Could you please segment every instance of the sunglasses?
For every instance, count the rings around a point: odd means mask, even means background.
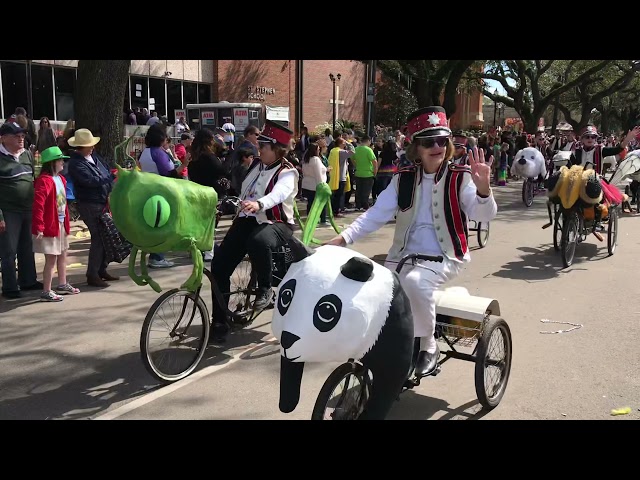
[[[449,142],[449,137],[438,137],[434,138],[420,138],[416,139],[416,143],[421,146],[425,148],[432,148],[435,144],[439,147],[445,147]]]
[[[588,139],[595,139],[598,137],[595,135],[583,135],[583,138]]]

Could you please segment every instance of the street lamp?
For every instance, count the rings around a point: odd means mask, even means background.
[[[494,113],[493,126],[496,127],[496,121],[497,107],[498,105],[497,100],[494,99]],[[498,90],[496,87],[494,91],[494,96],[497,96],[498,94]]]
[[[336,86],[336,81],[340,81],[341,77],[341,75],[339,72],[335,77],[332,72],[331,74],[330,72],[329,77],[333,84],[333,108],[332,112],[333,126],[333,130],[332,135],[333,135],[336,129],[336,103],[337,99],[336,97],[337,93]]]

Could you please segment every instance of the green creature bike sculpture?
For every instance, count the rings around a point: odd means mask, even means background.
[[[131,167],[135,167],[137,161],[127,153],[129,144],[140,130],[139,126],[133,133],[130,137],[126,138],[123,142],[115,146],[114,151],[114,160],[116,164],[126,168]]]
[[[217,195],[214,189],[180,179],[165,177],[150,173],[141,172],[136,169],[126,170],[118,165],[118,175],[110,199],[110,206],[115,225],[125,238],[133,245],[129,261],[129,276],[139,285],[149,285],[157,292],[161,291],[160,286],[149,276],[146,256],[150,253],[161,253],[169,251],[190,251],[194,266],[191,275],[181,288],[194,292],[201,286],[204,265],[201,251],[210,250],[213,243]],[[136,275],[135,266],[138,251],[141,251],[141,275]]]
[[[303,232],[302,241],[305,245],[313,244],[322,245],[321,241],[313,237],[315,231],[319,223],[320,216],[326,205],[330,223],[337,234],[342,230],[336,225],[333,214],[331,202],[332,191],[327,183],[319,183],[316,188],[316,194],[307,218],[306,225],[301,218],[295,202],[294,203],[294,214]]]

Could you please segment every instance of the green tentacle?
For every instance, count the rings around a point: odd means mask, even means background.
[[[137,247],[133,246],[131,252],[129,259],[128,273],[131,279],[137,284],[141,286],[147,285],[149,283],[141,276],[137,275],[135,268],[136,259],[139,251]]]
[[[337,233],[341,231],[335,222],[330,200],[331,200],[332,192],[328,184],[323,182],[318,184],[316,188],[316,194],[307,218],[306,227],[300,219],[299,221],[303,230],[302,241],[305,245],[309,245],[311,243],[318,244],[322,244],[322,242],[313,236],[318,225],[322,211],[326,206],[330,221],[332,226]]]
[[[142,277],[151,287],[156,292],[160,293],[162,290],[158,283],[153,280],[149,275],[147,263],[147,258],[148,252],[141,251],[141,255],[140,264],[141,269]]]
[[[203,256],[196,246],[195,240],[192,240],[191,245],[189,250],[191,254],[193,262],[193,268],[191,276],[184,282],[181,288],[193,293],[201,286],[204,266]]]

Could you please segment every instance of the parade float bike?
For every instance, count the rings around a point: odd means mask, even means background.
[[[477,236],[478,243],[480,248],[484,248],[487,244],[489,239],[490,231],[490,222],[477,222],[474,220],[470,220],[467,222],[474,222],[472,227],[470,223],[468,223],[466,235],[468,244],[469,232],[476,232]]]
[[[640,188],[638,188],[640,181],[640,150],[635,150],[626,155],[622,161],[617,166],[611,177],[607,182],[613,186],[616,186],[626,179],[631,179],[631,184],[625,186],[625,194],[627,197],[623,203],[623,207],[630,213],[632,213],[631,205],[636,204],[636,213],[640,213]]]
[[[553,243],[555,251],[560,251],[564,268],[571,266],[575,257],[576,246],[584,241],[592,233],[600,242],[604,241],[603,232],[607,237],[607,248],[609,256],[614,255],[617,244],[619,208],[626,198],[617,189],[615,185],[611,185],[591,168],[593,165],[588,163],[585,167],[575,165],[570,168],[564,166],[548,180],[548,193],[549,199],[547,203],[549,222],[541,227],[545,229],[553,226]]]
[[[434,370],[424,377],[415,375],[415,365],[419,351],[419,339],[415,340],[411,367],[401,393],[419,386],[423,378],[438,375],[444,363],[453,358],[475,363],[474,380],[477,398],[484,409],[489,411],[495,408],[503,398],[509,378],[512,360],[512,339],[509,324],[500,316],[500,306],[496,299],[470,295],[466,289],[458,287],[435,291],[436,315],[435,338],[447,347]],[[334,370],[326,380],[316,400],[312,415],[312,420],[357,420],[366,407],[373,381],[372,373],[358,361],[351,359]],[[396,270],[399,274],[406,263],[435,272],[417,261],[442,262],[444,257],[419,254],[405,255],[398,263]]]

